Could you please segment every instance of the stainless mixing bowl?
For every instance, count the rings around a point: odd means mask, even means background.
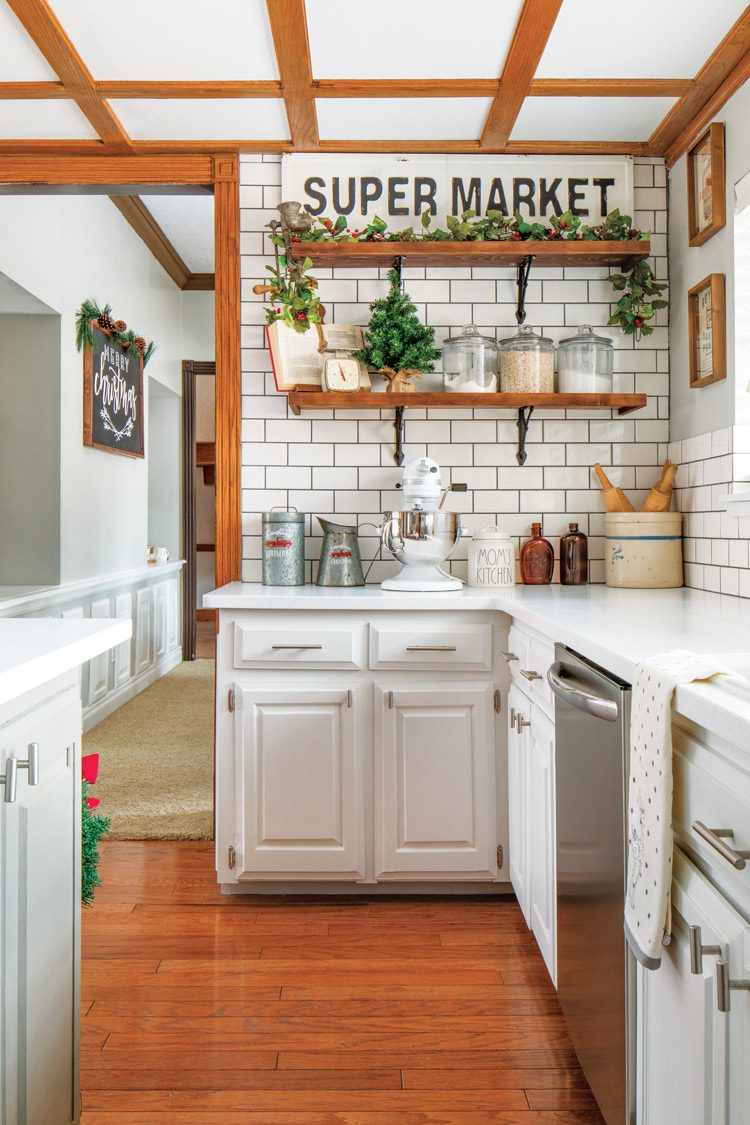
[[[438,566],[451,556],[463,532],[459,514],[452,512],[406,510],[385,512],[381,536],[382,543],[403,566]]]

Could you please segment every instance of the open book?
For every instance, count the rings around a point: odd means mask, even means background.
[[[288,391],[300,386],[320,387],[325,360],[331,357],[332,351],[322,352],[318,350],[320,342],[318,334],[313,325],[305,333],[299,333],[282,321],[276,321],[266,327],[267,338],[277,391]],[[363,334],[360,326],[344,324],[328,324],[322,326],[328,348],[344,352],[353,352],[363,347]],[[369,389],[371,385],[366,366],[360,363],[360,386],[364,389]]]

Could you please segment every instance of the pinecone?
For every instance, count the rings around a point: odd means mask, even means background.
[[[97,320],[98,326],[107,331],[112,331],[115,326],[112,318],[106,310],[103,310],[100,314]]]
[[[124,333],[128,325],[122,320],[118,320],[114,322],[114,330],[119,333]]]
[[[145,352],[146,346],[146,340],[141,337],[135,337],[134,343],[139,352],[142,354]]]

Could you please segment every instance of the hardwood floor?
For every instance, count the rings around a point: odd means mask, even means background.
[[[103,846],[102,886],[93,909],[83,913],[82,1125],[560,1125],[603,1125],[574,1054],[557,999],[533,940],[514,900],[366,899],[222,898],[215,883],[211,845],[202,843],[115,843]]]

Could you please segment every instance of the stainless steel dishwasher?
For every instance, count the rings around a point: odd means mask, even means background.
[[[558,643],[555,650],[556,661],[548,671],[548,681],[555,695],[555,750],[557,858],[557,982],[559,998],[580,1063],[608,1125],[635,1125],[635,965],[626,945],[623,926],[626,867],[626,809],[630,699],[630,686]]]

